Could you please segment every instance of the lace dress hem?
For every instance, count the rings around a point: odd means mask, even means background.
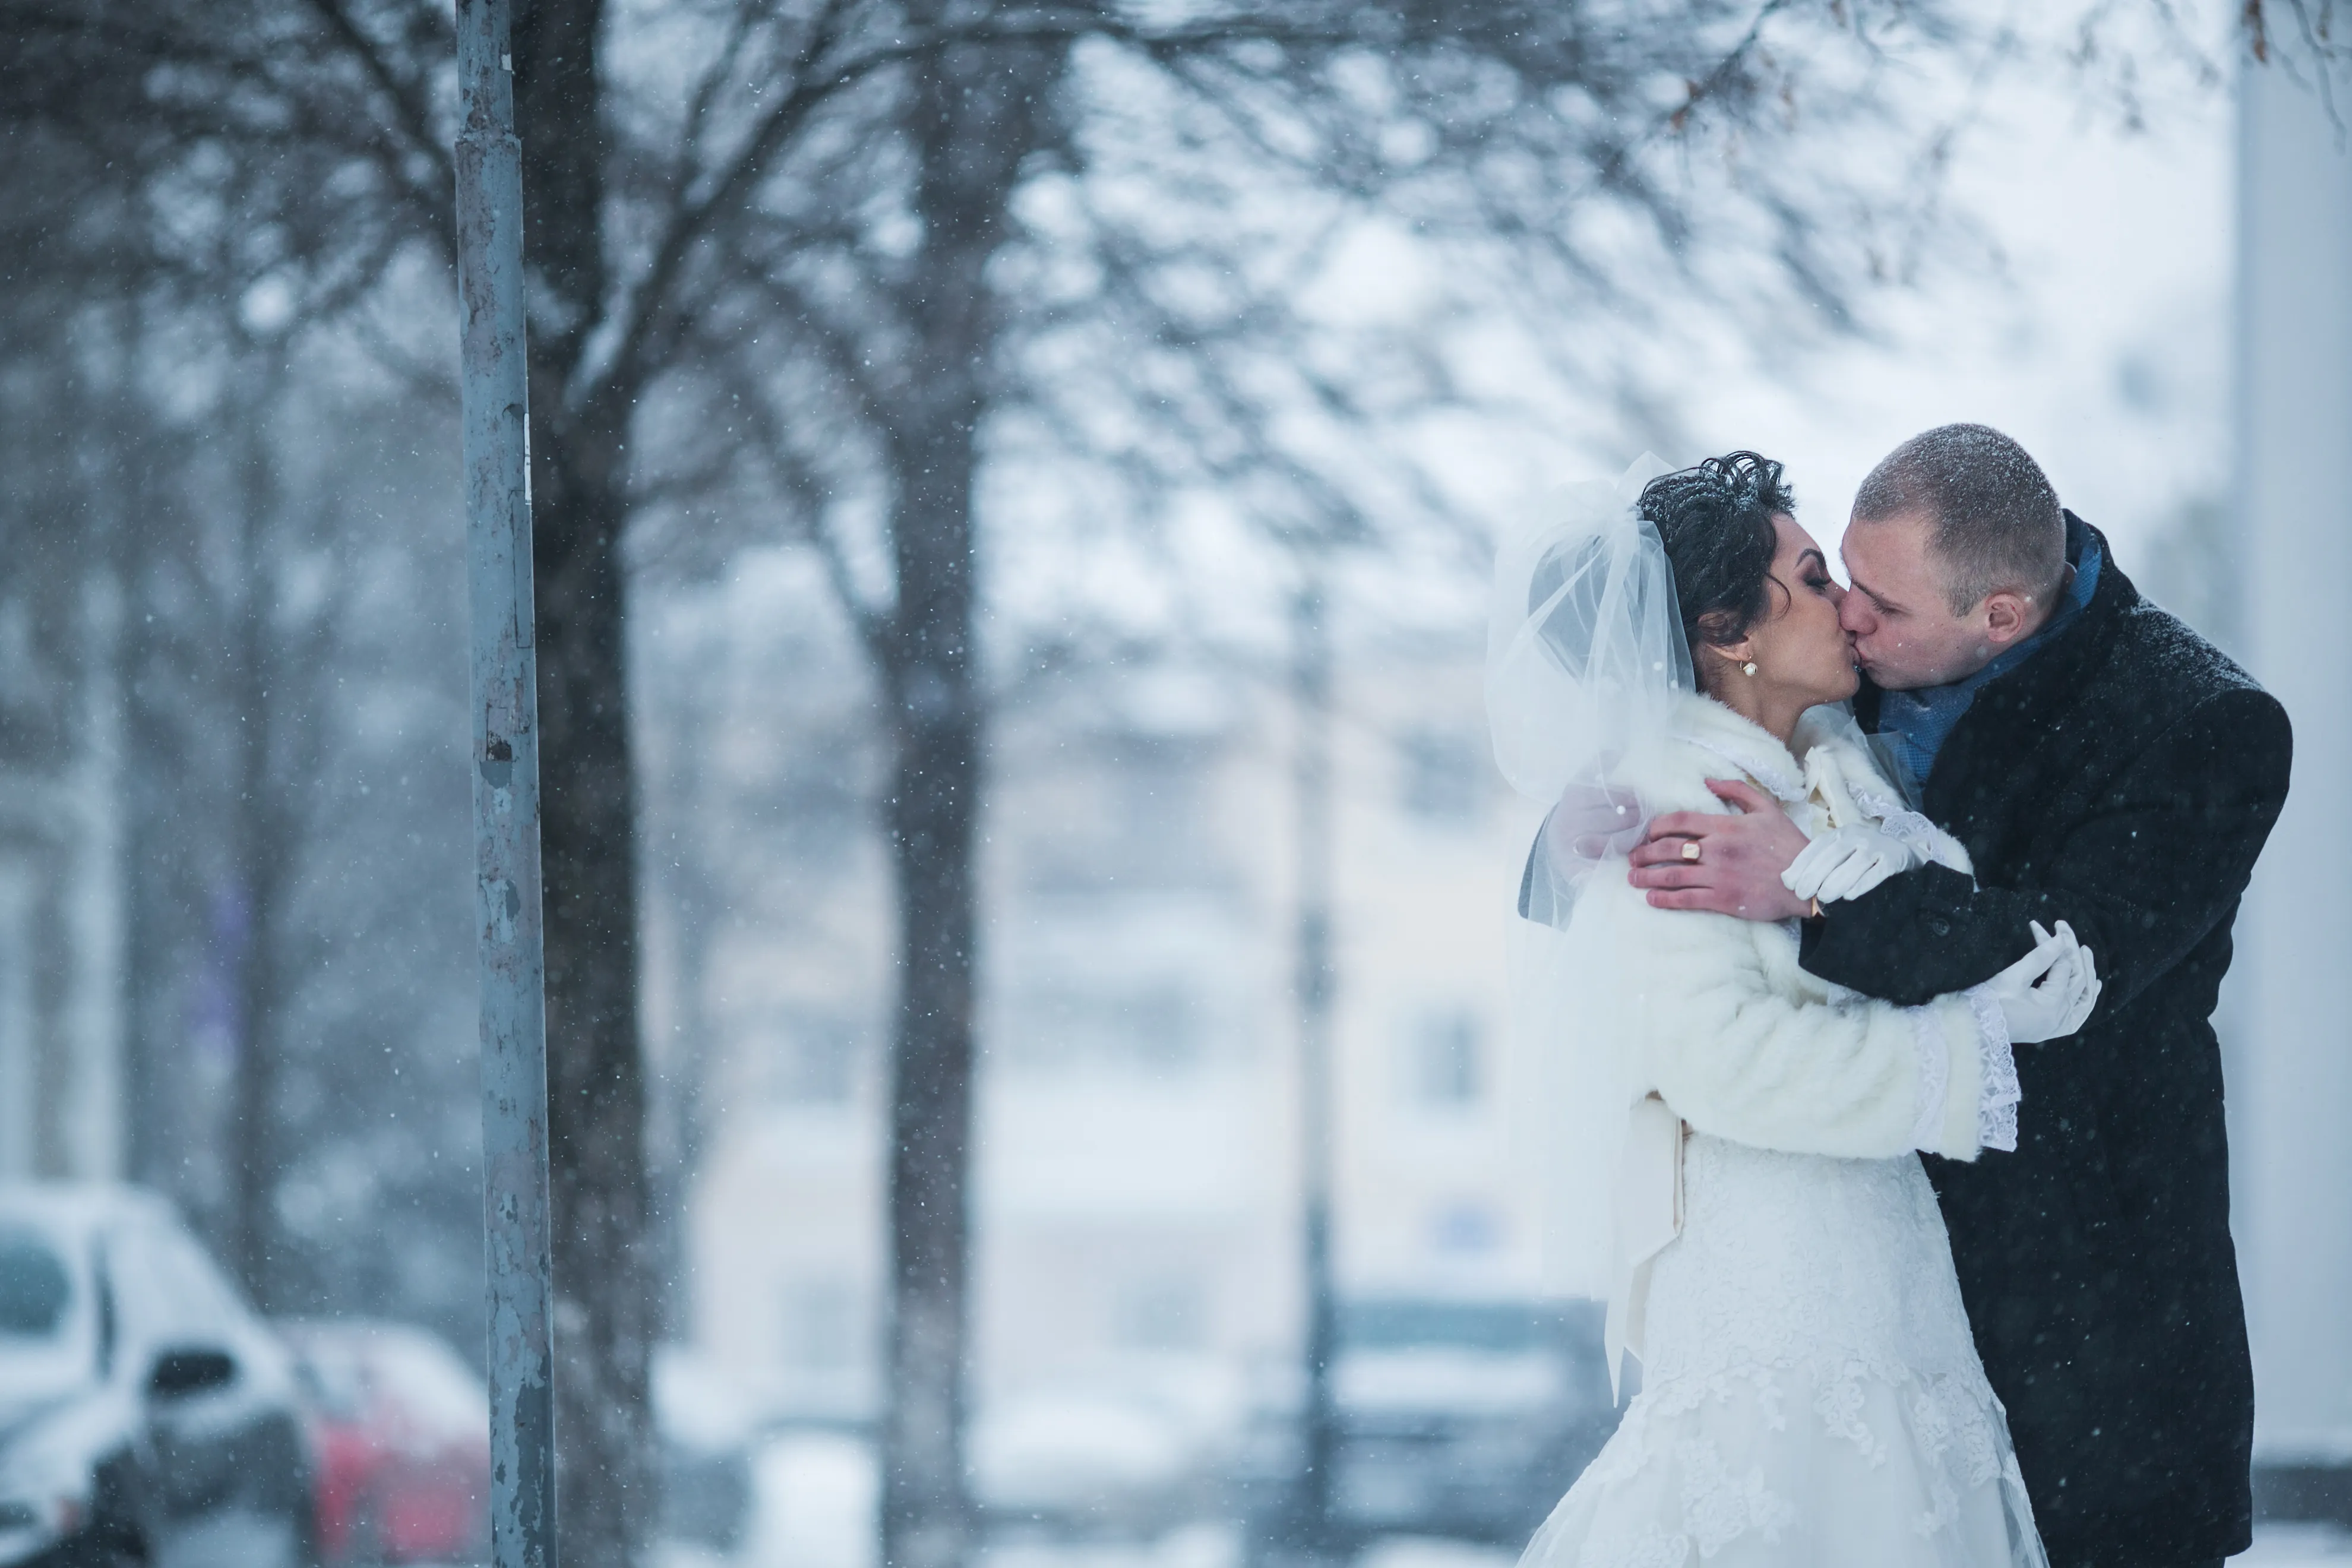
[[[1661,1381],[1634,1398],[1616,1436],[1559,1505],[1519,1561],[1525,1568],[2046,1568],[2001,1409],[1979,1374],[1929,1374],[1854,1360],[1821,1359],[1741,1366]]]

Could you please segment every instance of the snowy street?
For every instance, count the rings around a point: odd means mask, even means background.
[[[666,1552],[658,1568],[874,1568],[872,1510],[876,1486],[870,1448],[855,1439],[825,1436],[793,1436],[772,1439],[761,1447],[756,1463],[753,1520],[741,1551],[731,1557],[695,1548],[671,1547]],[[1032,1536],[993,1542],[981,1559],[987,1568],[1243,1568],[1244,1554],[1239,1531],[1231,1525],[1203,1521],[1147,1542],[1079,1542]],[[2320,1525],[2266,1524],[2257,1528],[2254,1548],[2231,1562],[2252,1568],[2331,1568],[2352,1563],[2352,1532]],[[1380,1540],[1358,1555],[1352,1568],[1511,1568],[1517,1555],[1512,1550],[1402,1534]]]

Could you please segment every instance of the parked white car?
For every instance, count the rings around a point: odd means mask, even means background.
[[[184,1541],[235,1534],[238,1561],[251,1568],[295,1568],[311,1556],[310,1463],[289,1357],[163,1202],[134,1189],[89,1184],[0,1184],[0,1565],[91,1568],[171,1560]]]

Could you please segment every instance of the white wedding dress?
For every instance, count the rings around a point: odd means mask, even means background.
[[[2004,1419],[1974,1350],[1937,1202],[1916,1155],[1868,1161],[1772,1152],[1692,1132],[1684,1145],[1684,1231],[1651,1262],[1642,1383],[1616,1433],[1531,1542],[1521,1568],[2040,1568],[2044,1562]]]
[[[1828,1083],[1856,1084],[1906,1053],[1884,1030],[1908,1020],[1919,1073],[1894,1100],[1920,1107],[1911,1143],[1964,1158],[2014,1145],[2019,1095],[1998,1010],[1967,996],[1906,1010],[1843,992],[1801,972],[1791,929],[1649,908],[1614,860],[1595,872],[1579,914],[1623,934],[1611,959],[1616,985],[1654,997],[1626,1026],[1668,1108],[1694,1125],[1680,1134],[1680,1228],[1652,1255],[1630,1304],[1643,1381],[1618,1430],[1532,1541],[1520,1568],[2047,1568],[2001,1408],[1984,1375],[1964,1309],[1939,1208],[1916,1152],[1852,1158],[1859,1110],[1885,1107],[1884,1089],[1835,1108]],[[1898,805],[1859,742],[1825,711],[1801,728],[1798,758],[1720,705],[1686,699],[1673,742],[1639,770],[1645,793],[1678,805],[1735,770],[1774,795],[1807,832],[1864,816],[1965,865],[1965,850]],[[1771,1070],[1748,1071],[1764,1057],[1750,1018],[1770,1018]],[[1736,999],[1704,1009],[1688,1000],[1726,991]],[[1826,1071],[1812,1054],[1843,1037]]]
[[[1726,811],[1708,781],[1744,774],[1811,837],[1867,820],[1952,870],[1969,870],[1967,849],[1904,805],[1843,712],[1816,709],[1789,746],[1695,689],[1663,545],[1628,507],[1646,469],[1639,464],[1616,486],[1566,491],[1553,517],[1498,551],[1486,689],[1498,766],[1525,796],[1544,803],[1597,799],[1626,818],[1594,867],[1575,831],[1540,838],[1520,891],[1513,982],[1515,1021],[1546,1066],[1555,1283],[1610,1298],[1608,1343],[1639,1355],[1643,1381],[1617,1431],[1531,1541],[1519,1568],[2046,1568],[2003,1413],[1977,1357],[1937,1202],[1916,1151],[1963,1160],[2014,1147],[2021,1100],[2004,1019],[1979,994],[1902,1008],[1833,987],[1802,970],[1798,928],[1653,907],[1625,879],[1624,859],[1646,812]]]

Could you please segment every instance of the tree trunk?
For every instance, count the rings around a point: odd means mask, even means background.
[[[599,82],[602,0],[529,0],[518,8],[513,45],[517,118],[523,150],[538,679],[541,726],[550,1159],[555,1310],[558,1557],[566,1568],[627,1568],[639,1559],[656,1513],[648,1379],[655,1300],[648,1267],[644,1082],[639,1032],[636,787],[627,719],[622,538],[627,517],[625,452],[629,397],[608,388],[582,403],[571,383],[608,299],[603,227],[608,143]]]
[[[924,239],[908,292],[917,354],[889,435],[897,489],[893,532],[898,596],[886,682],[897,752],[887,819],[898,895],[900,981],[893,1030],[889,1214],[893,1242],[888,1362],[890,1397],[884,1436],[883,1558],[888,1568],[961,1568],[973,1532],[961,1450],[968,1309],[969,1173],[973,1055],[974,840],[984,731],[975,663],[973,498],[977,442],[998,328],[985,268],[1006,235],[1008,202],[1042,126],[1041,102],[1062,71],[1063,51],[1053,47],[963,46],[924,60],[910,95]]]
[[[538,683],[542,754],[542,840],[548,1034],[550,1167],[555,1300],[559,1558],[569,1568],[625,1568],[637,1559],[654,1519],[648,1376],[655,1300],[649,1272],[644,1093],[637,1013],[638,952],[635,782],[627,726],[620,534],[625,513],[616,483],[550,440],[536,441],[533,454]]]

